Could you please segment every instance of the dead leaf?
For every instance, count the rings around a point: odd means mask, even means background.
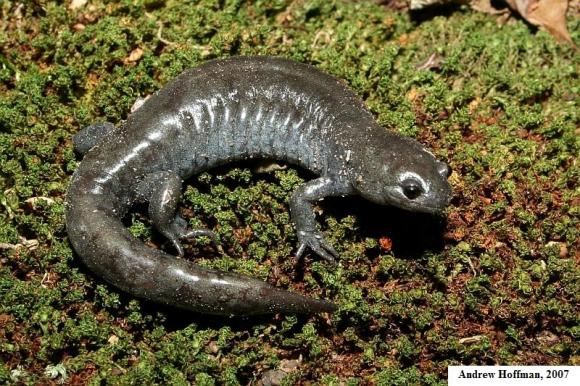
[[[420,10],[427,7],[434,5],[439,5],[449,3],[453,0],[410,0],[409,8],[412,10]]]
[[[52,199],[48,197],[40,196],[36,196],[38,197],[33,197],[29,198],[24,201],[30,209],[36,209],[38,205],[41,201],[44,201],[47,205],[51,205],[55,203],[56,202]]]
[[[570,0],[502,0],[512,9],[517,12],[527,21],[533,25],[545,28],[558,40],[568,42],[574,45],[566,25],[566,14]],[[452,3],[468,3],[474,10],[494,15],[503,14],[507,11],[503,9],[496,9],[491,0],[409,0],[410,10],[419,10],[436,5],[442,5]]]
[[[393,244],[391,239],[389,237],[385,236],[383,238],[382,236],[379,240],[380,249],[385,252],[390,252],[392,249]]]
[[[566,13],[568,6],[568,0],[505,0],[511,8],[517,11],[525,20],[534,25],[546,28],[556,39],[574,44],[567,29],[566,22]]]
[[[81,8],[89,1],[87,0],[72,0],[69,5],[69,9],[74,10]]]
[[[118,343],[119,339],[119,337],[113,334],[108,338],[108,342],[110,345],[114,345]]]
[[[505,8],[499,9],[496,8],[492,5],[491,0],[470,0],[469,3],[470,7],[475,10],[481,12],[492,15],[498,15],[502,14],[509,13],[509,9]]]
[[[126,63],[131,63],[136,62],[142,58],[144,51],[140,48],[138,47],[131,51],[129,55],[125,60]]]
[[[462,344],[469,344],[476,343],[482,340],[485,337],[482,335],[474,335],[476,336],[472,336],[459,339],[459,343]]]
[[[13,250],[18,249],[23,247],[28,249],[29,250],[34,250],[38,248],[39,243],[37,239],[26,239],[22,237],[19,237],[20,241],[20,243],[16,244],[4,243],[0,243],[0,250]]]
[[[434,52],[422,63],[416,65],[415,68],[418,70],[422,70],[439,69],[441,66],[442,58],[438,53]]]
[[[262,160],[264,161],[259,161],[253,171],[258,174],[265,174],[275,172],[273,171],[283,170],[287,169],[287,165],[284,165],[273,161],[267,160]]]
[[[208,345],[208,347],[212,354],[217,354],[219,351],[219,347],[216,341],[210,341]]]
[[[135,112],[137,110],[141,107],[143,106],[143,105],[147,100],[150,96],[151,95],[148,95],[143,98],[138,98],[133,104],[130,110],[131,113]]]

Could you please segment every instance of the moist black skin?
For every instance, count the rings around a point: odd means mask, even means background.
[[[388,131],[378,126],[359,98],[340,81],[311,66],[284,59],[268,57],[236,57],[230,59],[210,61],[179,76],[150,98],[123,123],[117,127],[109,123],[94,124],[84,129],[73,138],[76,150],[86,155],[73,176],[68,190],[66,221],[69,238],[77,254],[93,272],[115,286],[137,297],[201,313],[225,315],[332,312],[336,307],[328,301],[313,299],[279,289],[259,280],[235,274],[203,269],[191,262],[148,247],[131,235],[120,221],[131,206],[139,202],[148,202],[150,217],[155,228],[173,243],[178,255],[184,255],[180,240],[203,235],[214,237],[208,229],[188,229],[186,221],[176,214],[183,181],[202,171],[231,162],[254,158],[276,159],[308,169],[320,177],[306,183],[293,192],[290,208],[299,241],[296,255],[300,257],[308,250],[332,262],[338,254],[317,230],[312,204],[327,196],[359,195],[375,203],[395,206],[413,211],[439,213],[449,204],[451,189],[447,181],[450,171],[446,164],[437,160],[417,142]]]

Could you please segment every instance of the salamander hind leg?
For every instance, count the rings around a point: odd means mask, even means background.
[[[103,137],[104,137],[115,128],[115,124],[108,122],[99,122],[85,127],[72,137],[74,151],[83,156],[91,149],[100,142]]]
[[[175,173],[167,171],[152,174],[148,176],[141,182],[137,188],[137,194],[145,201],[149,201],[149,215],[154,227],[172,243],[178,255],[183,256],[184,252],[181,244],[181,240],[202,236],[206,236],[212,239],[212,242],[217,245],[217,239],[215,233],[208,229],[189,229],[187,221],[177,214],[177,209],[180,199],[182,187],[182,179]]]

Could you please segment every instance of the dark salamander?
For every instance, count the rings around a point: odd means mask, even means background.
[[[308,249],[327,260],[336,259],[337,253],[318,231],[312,207],[314,202],[329,196],[359,195],[375,203],[392,205],[413,211],[439,213],[447,206],[452,192],[447,180],[451,170],[415,141],[385,130],[377,124],[360,99],[341,82],[311,66],[284,59],[267,57],[238,57],[211,61],[183,73],[150,98],[123,123],[117,127],[109,123],[91,125],[73,137],[76,150],[86,154],[73,176],[67,195],[66,225],[71,243],[83,262],[99,277],[134,296],[196,312],[220,315],[244,315],[278,313],[308,313],[334,311],[333,303],[306,297],[274,287],[262,281],[241,275],[204,269],[189,261],[146,246],[130,234],[121,221],[134,203],[147,202],[152,223],[173,245],[179,256],[184,255],[180,240],[203,235],[214,237],[208,229],[189,229],[185,220],[176,214],[183,181],[202,171],[235,161],[257,158],[276,159],[308,169],[320,177],[301,185],[292,196],[290,207],[299,242],[296,255],[300,257]]]

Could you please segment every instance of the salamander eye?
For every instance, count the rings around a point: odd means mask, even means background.
[[[406,179],[401,184],[403,192],[406,197],[411,200],[415,199],[420,196],[423,192],[423,189],[420,183],[414,179]]]

